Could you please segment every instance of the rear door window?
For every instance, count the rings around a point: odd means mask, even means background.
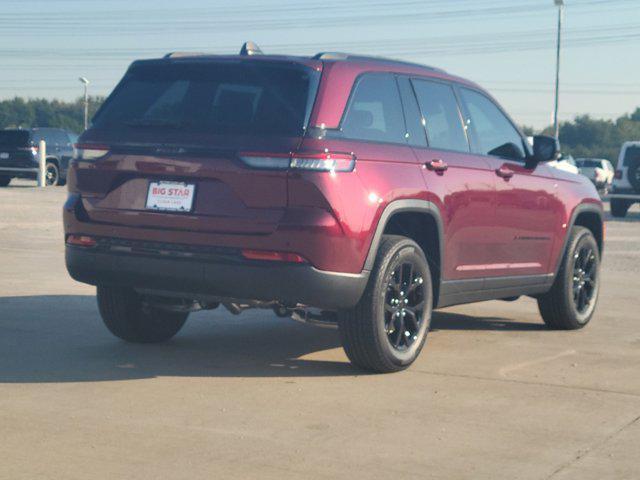
[[[188,132],[241,135],[270,135],[297,136],[303,132],[312,107],[320,73],[309,67],[287,63],[237,62],[200,62],[189,63],[154,63],[133,66],[93,120],[93,128],[100,130],[176,130]]]
[[[404,117],[396,80],[392,74],[364,74],[357,82],[355,86],[341,126],[343,136],[352,139],[395,143],[405,143],[405,130]]]
[[[413,83],[422,116],[422,122],[426,129],[429,146],[433,148],[465,152],[469,152],[469,146],[462,122],[462,118],[453,88],[449,85],[443,83],[414,79]]]
[[[461,87],[460,91],[469,116],[468,122],[475,149],[480,154],[518,160],[523,160],[525,157],[523,139],[510,121],[490,99],[481,93]]]

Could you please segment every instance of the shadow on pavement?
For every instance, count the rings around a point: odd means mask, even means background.
[[[270,312],[257,310],[234,316],[221,309],[192,315],[183,330],[170,342],[154,345],[137,345],[124,343],[108,334],[99,317],[93,296],[58,295],[53,296],[9,297],[0,298],[0,383],[81,382],[151,378],[159,376],[218,377],[290,377],[360,375],[365,373],[350,365],[342,352],[331,352],[330,357],[338,356],[340,360],[326,360],[306,357],[311,354],[341,347],[338,331],[297,324],[290,320],[278,318]],[[484,319],[446,312],[434,312],[433,330],[542,330],[544,325],[516,323],[494,318]]]

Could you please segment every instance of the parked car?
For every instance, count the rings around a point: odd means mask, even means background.
[[[580,171],[580,173],[590,179],[597,189],[601,191],[607,192],[612,184],[614,177],[614,168],[610,161],[605,159],[585,158],[576,159],[576,164]]]
[[[628,209],[635,203],[640,203],[640,141],[630,141],[623,144],[620,152],[611,190],[610,199],[611,214],[615,217],[622,217],[626,216]]]
[[[347,356],[355,365],[378,372],[398,371],[410,365],[422,350],[429,328],[432,308],[525,295],[536,297],[543,320],[552,328],[577,329],[587,324],[595,311],[600,282],[599,268],[603,242],[602,205],[594,187],[587,179],[551,167],[546,163],[558,156],[556,139],[538,135],[531,149],[517,126],[487,92],[472,82],[431,67],[397,61],[336,53],[322,53],[310,58],[259,54],[255,47],[245,46],[240,55],[169,55],[164,58],[134,62],[81,137],[69,174],[69,196],[64,208],[66,264],[73,279],[97,286],[98,307],[106,325],[115,336],[134,343],[167,341],[181,329],[191,311],[224,305],[235,314],[248,307],[265,307],[300,320],[337,323]]]
[[[570,155],[562,155],[557,160],[553,160],[547,163],[553,167],[576,175],[580,173],[580,170],[576,163],[575,159]]]
[[[73,155],[73,143],[77,136],[70,132],[56,128],[33,128],[27,129],[0,130],[0,187],[4,187],[10,184],[12,178],[20,178],[37,179],[39,164],[38,148],[40,140],[46,140],[46,162],[45,181],[48,186],[65,185],[69,161]]]

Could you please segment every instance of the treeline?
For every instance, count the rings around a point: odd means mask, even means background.
[[[604,120],[592,118],[586,115],[576,117],[573,121],[561,123],[560,136],[563,151],[576,157],[588,157],[607,158],[615,164],[621,144],[625,141],[634,140],[640,141],[640,107],[634,113],[620,117],[615,120]],[[71,103],[57,100],[35,99],[25,99],[17,97],[9,100],[0,101],[0,128],[59,127],[78,133],[83,130],[83,99],[79,98]],[[91,117],[105,99],[97,96],[89,98],[89,113]],[[528,134],[534,134],[534,129],[525,126],[524,130]],[[549,126],[542,133],[551,134],[553,129]]]
[[[83,132],[84,112],[84,101],[82,97],[72,102],[66,102],[57,100],[37,99],[25,99],[17,97],[12,99],[0,101],[0,129],[15,128],[44,127],[56,127],[79,133]],[[89,99],[89,118],[95,113],[104,100],[104,97],[92,96]]]

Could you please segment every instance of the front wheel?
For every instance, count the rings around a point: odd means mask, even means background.
[[[583,227],[573,227],[570,233],[567,246],[559,272],[550,291],[538,298],[539,310],[545,323],[551,328],[567,330],[579,329],[585,326],[591,319],[596,307],[600,283],[600,254],[598,245],[591,231]]]
[[[60,183],[60,174],[58,166],[53,162],[47,162],[45,168],[45,180],[46,186],[58,186]]]
[[[126,341],[136,343],[155,343],[167,341],[177,334],[187,320],[188,313],[163,310],[144,303],[140,295],[130,288],[107,286],[97,286],[97,298],[100,314],[109,331],[116,336]]]
[[[424,345],[429,327],[432,309],[432,284],[429,266],[423,251],[413,240],[400,236],[384,235],[377,254],[375,265],[364,293],[358,304],[352,310],[338,312],[338,322],[343,346],[348,357],[352,363],[364,369],[382,373],[395,372],[406,368],[414,362]]]

